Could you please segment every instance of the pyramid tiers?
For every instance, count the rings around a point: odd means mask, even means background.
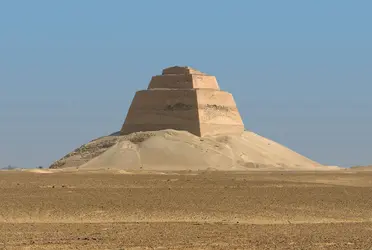
[[[159,89],[163,88],[176,89],[213,89],[220,90],[215,76],[211,76],[189,67],[180,67],[176,66],[174,67],[167,68],[163,70],[162,75],[153,76],[149,85],[148,89]]]
[[[218,83],[215,76],[208,75],[190,67],[183,67],[175,66],[163,70],[161,75],[153,76],[147,90],[138,91],[135,96],[130,107],[126,118],[121,130],[121,134],[129,134],[134,132],[147,131],[155,131],[167,129],[181,130],[186,131],[198,136],[202,136],[222,134],[241,134],[244,130],[244,125],[233,97],[230,93],[220,90]]]
[[[152,77],[147,89],[139,91],[135,94],[124,123],[120,132],[98,138],[74,150],[52,164],[50,168],[78,169],[85,170],[112,169],[128,171],[137,170],[155,171],[208,170],[235,171],[255,170],[337,170],[333,167],[326,167],[303,156],[275,142],[249,131],[244,131],[244,125],[233,97],[229,92],[221,91],[215,77],[192,68],[175,66],[163,70],[161,75]]]

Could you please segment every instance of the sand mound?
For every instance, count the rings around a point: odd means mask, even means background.
[[[80,147],[53,164],[50,168],[60,168],[99,169],[144,170],[221,170],[225,171],[232,170],[288,169],[305,170],[328,170],[330,169],[301,155],[275,142],[253,133],[247,131],[240,135],[225,135],[205,137],[201,138],[187,132],[172,130],[164,130],[153,132],[140,132],[122,136],[110,136],[102,137]]]

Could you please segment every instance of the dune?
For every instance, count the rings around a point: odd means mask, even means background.
[[[185,131],[169,130],[148,132],[138,132],[127,135],[119,136],[115,135],[102,137],[84,145],[52,164],[51,169],[64,168],[74,168],[88,170],[100,169],[137,170],[157,171],[206,170],[237,171],[270,169],[277,170],[329,170],[334,168],[324,166],[301,155],[280,144],[252,132],[246,131],[238,135],[219,135],[199,137]]]

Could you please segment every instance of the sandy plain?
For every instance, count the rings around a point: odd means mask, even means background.
[[[326,172],[286,171],[212,172],[205,171],[193,172],[148,172],[106,171],[78,171],[47,170],[43,171],[0,171],[0,249],[372,249],[372,171],[343,170]]]

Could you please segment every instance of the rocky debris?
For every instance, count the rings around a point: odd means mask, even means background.
[[[95,139],[88,143],[83,145],[71,152],[67,154],[59,160],[55,161],[50,167],[52,169],[62,168],[69,167],[77,167],[104,153],[106,150],[116,144],[120,137],[118,136],[106,136],[108,137],[103,137]]]

